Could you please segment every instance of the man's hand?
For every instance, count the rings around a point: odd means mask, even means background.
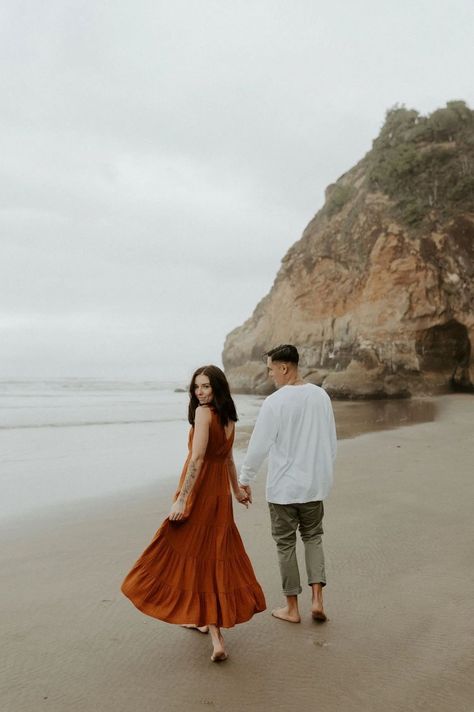
[[[241,489],[246,493],[247,497],[249,503],[252,503],[252,493],[251,489],[249,485],[244,485],[240,484]]]
[[[249,501],[248,495],[244,489],[244,488],[239,486],[237,490],[234,493],[235,498],[236,496],[237,501],[243,505],[248,509]]]
[[[168,519],[172,521],[176,521],[184,519],[185,503],[179,496],[178,499],[174,503],[171,508],[168,517]]]

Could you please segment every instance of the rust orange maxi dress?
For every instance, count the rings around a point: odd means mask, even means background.
[[[122,591],[140,611],[148,615],[170,623],[204,626],[210,624],[228,628],[248,620],[256,613],[265,610],[265,598],[257,580],[234,521],[227,462],[233,443],[233,434],[228,438],[216,412],[212,410],[208,444],[199,476],[189,497],[184,520],[172,521],[166,518],[151,543],[138,560],[122,584]],[[189,433],[189,453],[180,478],[179,489],[183,484],[190,458],[194,428]]]

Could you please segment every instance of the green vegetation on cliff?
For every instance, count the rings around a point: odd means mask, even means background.
[[[379,135],[373,143],[373,148],[366,157],[368,166],[367,183],[369,189],[384,192],[394,201],[394,208],[397,216],[410,225],[417,226],[434,211],[444,217],[456,215],[459,211],[474,210],[474,112],[462,101],[450,101],[444,109],[439,109],[427,116],[420,116],[418,112],[401,107],[394,107],[387,112],[386,120]]]
[[[346,184],[345,185],[337,183],[332,186],[327,198],[325,206],[325,211],[328,217],[331,217],[342,209],[346,203],[354,197],[356,192],[352,185]]]

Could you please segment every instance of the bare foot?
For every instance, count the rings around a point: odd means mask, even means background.
[[[300,617],[298,613],[294,613],[289,611],[288,606],[272,610],[271,614],[276,618],[287,621],[293,623],[300,623]]]
[[[216,633],[215,629],[211,630],[213,646],[213,652],[211,656],[211,662],[220,662],[224,661],[228,658],[224,645],[224,640],[220,630]]]
[[[204,626],[200,627],[192,624],[182,624],[181,627],[189,629],[196,630],[201,633],[206,634],[210,631],[209,630],[208,626]]]
[[[321,608],[313,608],[312,611],[312,616],[313,620],[319,623],[325,622],[327,621],[327,617],[324,611],[321,606]]]
[[[327,617],[324,611],[323,600],[323,587],[321,583],[311,583],[312,589],[312,617],[315,622],[321,623],[327,621]]]
[[[225,651],[226,650],[214,650],[213,654],[211,656],[211,661],[214,662],[221,662],[226,660],[228,656],[227,655]]]

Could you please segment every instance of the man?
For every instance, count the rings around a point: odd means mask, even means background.
[[[298,528],[304,545],[308,582],[312,589],[312,618],[320,622],[326,621],[322,590],[326,583],[322,536],[323,502],[331,489],[333,465],[336,453],[336,431],[330,398],[322,388],[303,381],[298,370],[299,354],[294,345],[281,345],[266,352],[268,372],[278,389],[265,400],[259,413],[241,470],[239,481],[251,500],[251,485],[265,457],[269,454],[266,494],[270,512],[272,535],[276,543],[283,589],[287,602],[287,606],[271,611],[274,617],[294,623],[300,623],[298,596],[302,591],[296,555],[296,532]]]

